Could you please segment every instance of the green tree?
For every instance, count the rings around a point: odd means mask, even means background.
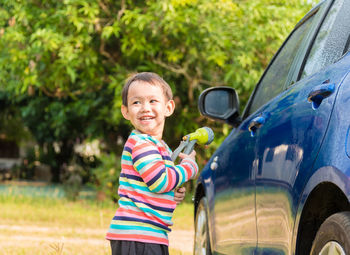
[[[23,122],[29,129],[40,144],[60,144],[65,155],[56,155],[56,180],[59,173],[60,165],[72,158],[72,145],[87,138],[99,138],[106,143],[109,151],[119,154],[122,146],[115,142],[118,138],[124,140],[128,134],[131,127],[123,120],[119,109],[121,104],[120,92],[125,79],[131,72],[146,71],[153,71],[162,75],[173,88],[177,105],[175,116],[169,119],[165,133],[165,138],[173,148],[177,146],[181,136],[209,122],[198,114],[196,100],[201,91],[210,86],[225,85],[234,87],[240,94],[242,105],[246,102],[255,84],[274,53],[295,24],[306,12],[310,7],[310,0],[268,0],[246,1],[214,0],[167,0],[163,1],[111,0],[65,0],[61,1],[43,0],[31,0],[23,1],[1,0],[0,11],[0,92],[6,94],[7,102],[17,109]],[[216,130],[227,134],[229,128],[215,123],[209,123]]]

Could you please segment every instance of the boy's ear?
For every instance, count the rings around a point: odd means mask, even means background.
[[[121,111],[124,118],[128,120],[130,120],[128,114],[128,110],[127,106],[123,105],[121,107]]]
[[[168,117],[172,115],[175,109],[175,104],[174,100],[169,100],[166,105],[166,111],[165,116]]]

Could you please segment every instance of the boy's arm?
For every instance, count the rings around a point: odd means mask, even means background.
[[[141,141],[136,144],[132,150],[132,158],[134,167],[139,173],[151,191],[158,193],[162,193],[170,191],[181,185],[192,178],[194,178],[198,171],[198,167],[196,163],[193,159],[187,157],[182,160],[180,164],[176,165],[172,162],[170,156],[168,160],[163,160],[161,155],[158,150],[157,146],[153,143],[148,141]]]

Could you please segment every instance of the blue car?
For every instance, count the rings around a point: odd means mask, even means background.
[[[199,98],[199,109],[203,116],[231,124],[232,130],[203,169],[197,183],[194,202],[195,212],[195,237],[194,254],[350,254],[350,73],[350,54],[349,49],[350,35],[350,0],[326,0],[320,2],[300,21],[275,55],[252,93],[243,113],[239,114],[239,101],[235,89],[228,87],[214,87],[203,91]]]

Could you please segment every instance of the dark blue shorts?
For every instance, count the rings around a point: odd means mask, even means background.
[[[159,244],[147,243],[133,241],[115,240],[110,240],[112,255],[169,255],[168,246]]]

